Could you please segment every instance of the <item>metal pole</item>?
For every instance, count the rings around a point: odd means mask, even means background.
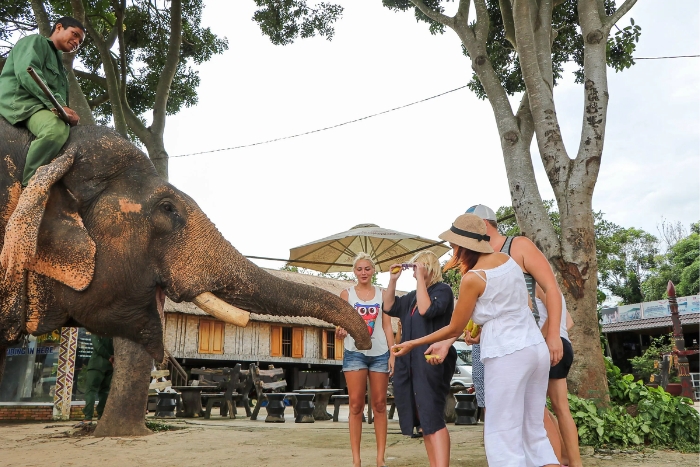
[[[63,107],[60,105],[52,93],[47,86],[39,76],[35,72],[32,67],[28,67],[27,71],[33,79],[42,90],[46,96],[51,102],[55,109],[57,113],[59,118],[66,123],[69,123],[69,118]]]

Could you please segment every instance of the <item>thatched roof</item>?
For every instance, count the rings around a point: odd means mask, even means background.
[[[356,283],[352,281],[340,280],[280,270],[268,269],[264,269],[269,273],[280,278],[294,282],[308,285],[318,287],[335,295],[339,295],[341,291],[350,287]],[[300,326],[309,326],[333,329],[334,325],[315,318],[307,317],[276,316],[263,314],[251,313],[250,317],[251,321],[276,323]],[[170,299],[166,298],[164,309],[165,313],[179,313],[202,316],[207,316],[209,315],[190,302],[173,303]],[[396,333],[398,319],[392,319],[392,326]],[[396,291],[398,295],[403,295],[405,292]]]

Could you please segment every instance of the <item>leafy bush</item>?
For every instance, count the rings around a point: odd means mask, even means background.
[[[629,360],[635,374],[648,383],[650,375],[660,372],[660,370],[654,368],[654,364],[662,358],[662,355],[670,353],[673,347],[671,343],[673,341],[672,332],[670,334],[651,339],[650,345],[641,356],[635,357]],[[674,371],[672,368],[671,372],[673,376]]]
[[[648,445],[696,452],[700,451],[698,435],[700,431],[700,414],[693,408],[691,399],[672,396],[661,388],[646,387],[641,381],[634,381],[633,375],[621,375],[620,370],[606,358],[606,365],[611,401],[609,407],[598,407],[593,401],[569,395],[570,410],[577,426],[581,445],[600,446],[604,445],[633,446]]]

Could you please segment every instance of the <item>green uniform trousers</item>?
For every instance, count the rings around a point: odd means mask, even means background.
[[[64,122],[49,110],[39,110],[25,121],[25,125],[36,138],[30,145],[27,156],[24,170],[22,186],[27,186],[31,178],[40,166],[48,164],[59,152],[69,137],[70,129],[69,125]]]
[[[102,416],[110,389],[113,372],[111,369],[107,371],[93,370],[87,370],[86,382],[85,405],[83,412],[85,420],[92,420],[95,407],[95,400],[98,399],[97,412],[98,420]]]

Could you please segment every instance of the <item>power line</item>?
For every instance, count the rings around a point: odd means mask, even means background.
[[[340,127],[365,120],[415,105],[467,88],[469,86],[465,85],[441,93],[436,95],[393,108],[373,114],[341,123],[305,132],[258,142],[230,147],[172,156],[167,157],[170,159],[193,156],[246,148],[291,139]],[[643,57],[633,57],[634,60],[654,60],[667,59],[690,58],[698,58],[700,55],[679,55],[677,56]],[[152,158],[155,160],[160,158]]]
[[[359,118],[334,125],[289,136],[281,137],[259,142],[231,147],[186,154],[173,156],[168,156],[171,158],[186,157],[224,151],[246,148],[294,138],[332,129],[358,122],[408,107],[434,99],[459,90],[466,88],[467,84],[441,93],[433,96],[416,101],[380,112]]]
[[[677,56],[671,56],[649,57],[633,57],[634,60],[652,60],[667,59],[688,58],[696,58],[700,57],[700,55],[679,55]]]

